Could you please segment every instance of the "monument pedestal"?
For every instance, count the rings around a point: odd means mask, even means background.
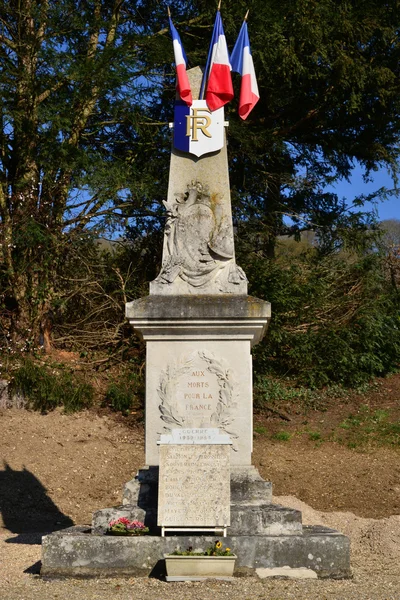
[[[201,428],[218,427],[221,433],[229,433],[232,443],[231,466],[251,466],[253,429],[252,384],[252,364],[251,347],[260,340],[264,333],[270,316],[270,303],[248,296],[149,296],[127,303],[126,313],[127,319],[142,336],[146,343],[146,368],[145,459],[147,465],[155,466],[159,464],[157,441],[159,437],[174,428]]]

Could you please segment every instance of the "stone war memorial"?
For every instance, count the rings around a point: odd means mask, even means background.
[[[219,11],[214,32],[216,36],[207,85],[199,67],[186,71],[180,40],[171,22],[176,63],[185,69],[178,72],[178,98],[176,102],[168,189],[165,202],[166,219],[162,260],[158,276],[150,285],[149,295],[129,302],[126,307],[126,318],[146,343],[145,466],[123,487],[122,505],[94,512],[91,526],[76,526],[45,536],[42,543],[42,575],[46,577],[75,576],[165,576],[164,554],[189,548],[204,550],[220,538],[236,555],[235,575],[262,574],[262,570],[303,569],[311,576],[323,578],[350,577],[350,547],[348,538],[336,531],[320,526],[303,526],[301,512],[272,503],[272,483],[263,480],[252,463],[252,348],[265,335],[271,315],[270,303],[247,295],[247,278],[235,259],[224,113],[224,108],[215,101],[215,91],[227,75],[222,68],[213,73],[213,66],[224,67],[223,36],[218,28]],[[140,536],[109,536],[107,530],[110,522],[121,517],[143,521],[150,533]],[[241,103],[238,111],[244,119],[248,109]],[[230,61],[235,62],[236,45]]]

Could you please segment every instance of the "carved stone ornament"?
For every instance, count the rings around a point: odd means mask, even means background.
[[[176,194],[172,202],[163,201],[167,214],[167,221],[164,233],[165,238],[162,270],[154,282],[167,285],[172,284],[179,278],[198,291],[205,287],[214,286],[219,292],[226,293],[235,292],[235,288],[247,281],[246,276],[241,268],[236,265],[234,255],[234,246],[231,223],[226,214],[217,194],[210,194],[209,189],[198,181],[192,181],[187,187],[187,194]]]
[[[238,434],[230,427],[234,420],[233,411],[238,407],[235,398],[233,373],[224,360],[218,360],[211,352],[200,350],[182,358],[178,363],[169,364],[165,370],[161,372],[160,382],[157,391],[160,401],[159,407],[160,417],[164,424],[164,432],[170,432],[173,428],[202,427],[214,427],[230,436],[233,450],[238,451],[237,444]],[[188,386],[194,386],[197,382],[190,379],[192,373],[204,373],[208,371],[209,377],[215,376],[217,394],[214,403],[207,405],[211,410],[203,414],[203,423],[195,425],[191,422],[191,417],[185,409],[185,402],[179,399],[179,384],[183,378]],[[208,387],[208,381],[204,381],[204,385]],[[199,371],[199,365],[204,369]]]

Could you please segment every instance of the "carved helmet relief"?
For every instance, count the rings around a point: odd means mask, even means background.
[[[165,231],[164,261],[160,274],[155,281],[169,285],[179,278],[195,288],[201,288],[215,281],[218,289],[223,292],[230,292],[232,286],[238,285],[242,281],[246,281],[246,277],[242,270],[235,265],[233,237],[231,224],[224,210],[223,204],[217,194],[211,194],[208,187],[197,181],[193,181],[188,185],[186,194],[176,194],[172,202],[163,201],[167,212],[167,220]]]
[[[169,364],[161,374],[160,381],[157,392],[160,399],[159,410],[165,433],[174,428],[199,428],[216,427],[231,437],[233,451],[237,451],[237,443],[238,435],[232,428],[232,424],[235,418],[235,411],[237,407],[233,372],[228,366],[225,360],[216,358],[210,351],[201,350],[182,356],[178,362]]]

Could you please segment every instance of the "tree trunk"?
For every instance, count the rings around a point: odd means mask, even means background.
[[[265,199],[265,211],[263,220],[264,232],[263,250],[266,257],[271,259],[275,258],[275,254],[277,239],[281,232],[282,228],[281,186],[281,177],[280,173],[271,173],[268,178],[268,184],[267,193]]]

